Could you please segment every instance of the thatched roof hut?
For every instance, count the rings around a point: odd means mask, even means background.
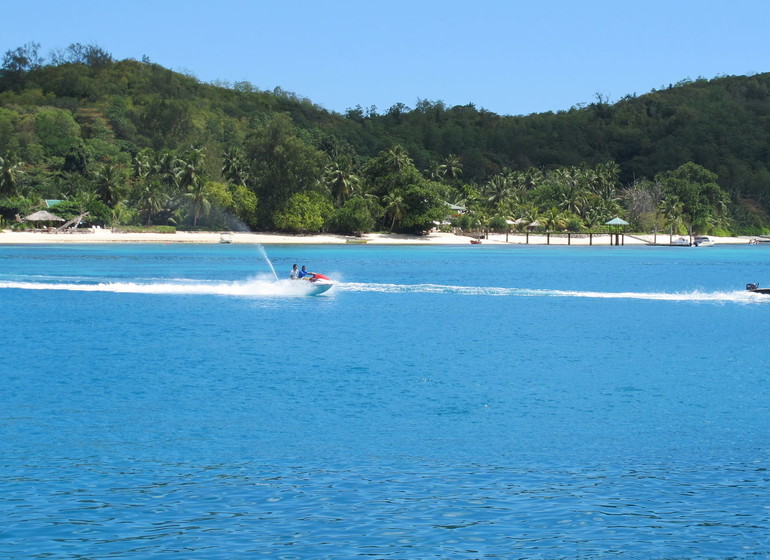
[[[64,222],[65,219],[45,210],[42,210],[24,217],[24,221],[37,222]]]

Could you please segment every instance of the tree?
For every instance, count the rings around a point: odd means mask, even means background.
[[[434,226],[433,222],[443,220],[448,212],[444,199],[443,185],[423,179],[408,185],[396,193],[402,198],[405,209],[400,221],[400,229],[405,232],[414,233],[421,233],[429,230]]]
[[[100,166],[94,175],[97,192],[101,200],[109,207],[114,208],[120,200],[121,194],[121,189],[124,179],[122,169],[116,165],[107,163]]]
[[[4,55],[0,72],[0,77],[14,88],[21,89],[24,83],[24,77],[26,73],[42,66],[43,58],[39,53],[40,47],[40,43],[30,42],[15,49],[6,51]]]
[[[235,185],[246,186],[249,175],[246,167],[243,161],[243,157],[239,148],[235,147],[225,152],[223,156],[223,163],[221,171],[223,176],[230,184]]]
[[[377,220],[382,214],[382,210],[379,206],[374,198],[370,197],[355,196],[345,202],[344,206],[337,211],[334,219],[334,223],[337,230],[344,233],[369,232],[373,230]]]
[[[17,180],[18,176],[23,173],[21,170],[21,163],[14,161],[7,157],[6,158],[0,157],[0,195],[9,196],[13,196],[16,194]]]
[[[439,165],[437,170],[439,178],[447,182],[452,183],[460,179],[462,175],[462,165],[459,158],[455,154],[451,154],[445,158],[444,162]]]
[[[339,166],[335,161],[326,166],[323,180],[337,206],[342,206],[355,190],[360,181],[358,177],[354,174],[346,171]]]
[[[175,177],[176,183],[182,191],[187,191],[198,187],[202,180],[202,164],[205,153],[204,148],[192,148],[187,151],[183,157],[176,160]]]
[[[404,170],[409,167],[414,165],[413,161],[406,150],[400,145],[396,145],[385,151],[385,161],[390,167],[392,171],[399,172]]]
[[[65,157],[73,151],[82,151],[83,146],[80,127],[70,111],[48,107],[39,109],[35,114],[34,121],[35,133],[46,156]]]
[[[493,177],[483,187],[485,197],[491,208],[497,208],[504,204],[510,197],[512,193],[512,186],[510,180],[504,174],[498,174]]]
[[[197,227],[199,218],[208,216],[211,210],[211,205],[209,189],[203,181],[198,180],[193,183],[183,195],[183,199],[189,204],[193,217],[193,226]]]
[[[701,233],[709,233],[716,228],[728,228],[728,218],[723,211],[729,200],[727,194],[717,185],[717,176],[703,167],[689,161],[673,171],[656,175],[656,180],[662,184],[666,199],[673,199],[681,203],[681,213],[689,222],[694,231]],[[673,202],[672,208],[676,206]]]
[[[261,220],[264,226],[276,225],[273,220],[274,213],[284,208],[289,198],[296,193],[313,190],[319,185],[323,172],[323,161],[327,156],[300,137],[298,129],[286,114],[275,114],[269,121],[255,130],[246,143],[246,152],[248,160],[252,162],[251,176],[254,183],[254,190],[261,202],[260,207]]]
[[[391,222],[389,230],[392,232],[396,223],[401,221],[403,218],[407,209],[403,196],[397,192],[392,192],[385,196],[383,199],[385,215],[391,218]]]
[[[561,211],[556,207],[552,207],[540,215],[539,220],[547,231],[556,231],[564,229],[566,227],[568,219],[568,215]]]
[[[275,214],[275,226],[282,230],[298,232],[318,232],[323,228],[326,220],[332,213],[332,204],[326,199],[317,193],[295,193],[289,199],[282,210]]]
[[[164,192],[162,187],[158,180],[153,180],[142,185],[138,190],[136,204],[137,208],[144,218],[146,225],[151,225],[155,216],[159,214],[164,207],[168,200],[168,195]]]
[[[257,211],[258,205],[258,199],[255,193],[243,185],[232,185],[230,189],[233,201],[234,210],[237,216],[243,223],[238,229],[242,229],[244,225],[246,229],[257,227],[258,219]]]

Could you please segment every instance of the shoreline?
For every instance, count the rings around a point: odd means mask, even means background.
[[[223,232],[127,233],[119,233],[104,229],[79,231],[70,233],[24,232],[0,231],[0,244],[13,245],[35,244],[88,243],[172,243],[215,244],[221,243]],[[456,235],[452,233],[432,232],[426,235],[415,235],[372,233],[357,237],[326,234],[296,235],[269,233],[256,233],[226,232],[231,244],[344,244],[367,245],[469,245],[472,238],[466,235]],[[529,234],[528,239],[525,233],[491,233],[481,241],[481,245],[523,245],[528,244],[532,245],[577,246],[610,246],[610,234],[550,234]],[[656,242],[656,246],[669,246],[669,234],[623,234],[621,244],[625,246],[645,246]],[[757,236],[723,237],[709,236],[718,244],[750,244]]]

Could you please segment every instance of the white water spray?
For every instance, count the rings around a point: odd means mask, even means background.
[[[269,258],[263,246],[260,244],[258,247],[262,255],[269,266],[271,270],[276,281],[278,281],[278,277],[272,263]]]

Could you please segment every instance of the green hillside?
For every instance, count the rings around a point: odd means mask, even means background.
[[[88,210],[90,222],[105,225],[168,225],[184,228],[346,232],[380,230],[421,232],[442,221],[467,229],[506,229],[512,221],[538,221],[551,230],[590,231],[616,215],[626,218],[637,231],[665,230],[753,234],[769,231],[770,183],[770,74],[689,81],[611,103],[599,96],[594,103],[562,112],[504,117],[470,105],[452,107],[422,99],[412,108],[399,103],[383,113],[355,106],[340,116],[286,91],[261,91],[250,83],[206,84],[147,61],[117,60],[98,47],[76,44],[44,60],[34,42],[6,53],[0,71],[0,212],[6,226],[50,199],[64,200],[56,210],[66,218]],[[453,215],[447,202],[468,208],[463,215]]]

